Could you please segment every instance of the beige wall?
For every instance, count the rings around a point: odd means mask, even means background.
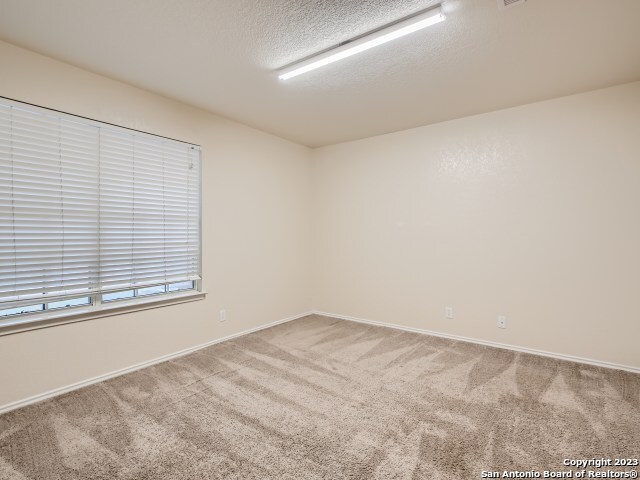
[[[171,100],[0,42],[0,95],[202,145],[203,155],[203,274],[207,299],[196,302],[0,337],[0,406],[238,332],[307,311],[310,307],[309,263],[310,255],[310,150],[306,148]],[[227,309],[228,322],[218,323],[218,310]]]
[[[319,149],[313,152],[315,192],[315,263],[314,308],[323,311],[632,366],[640,366],[640,83],[630,84]],[[508,329],[496,329],[496,315],[508,315]],[[444,320],[444,306],[454,306],[454,320]]]

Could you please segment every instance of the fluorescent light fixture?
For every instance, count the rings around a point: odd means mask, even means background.
[[[321,67],[349,57],[356,54],[391,41],[443,21],[445,17],[439,5],[420,13],[399,21],[347,42],[339,46],[283,68],[278,71],[279,79],[286,80]]]

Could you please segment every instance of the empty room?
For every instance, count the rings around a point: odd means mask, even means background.
[[[638,478],[640,457],[640,0],[0,0],[0,480],[269,480],[553,478]]]

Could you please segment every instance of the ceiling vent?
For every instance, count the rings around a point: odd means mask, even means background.
[[[497,0],[499,8],[503,9],[514,6],[522,4],[523,4],[528,0]]]

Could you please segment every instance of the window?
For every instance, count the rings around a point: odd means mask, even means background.
[[[35,321],[53,315],[105,309],[162,298],[180,297],[200,290],[200,217],[200,150],[198,146],[77,117],[0,98],[0,326]]]

